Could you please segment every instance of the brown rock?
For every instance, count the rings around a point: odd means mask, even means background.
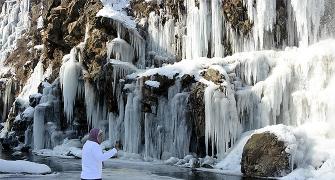
[[[241,165],[241,171],[244,175],[253,177],[257,176],[262,177],[280,177],[285,175],[291,172],[289,160],[290,159],[289,154],[285,152],[286,147],[283,141],[279,141],[276,135],[268,132],[264,132],[266,133],[255,134],[249,139],[244,147],[242,156]]]
[[[219,71],[212,69],[208,69],[204,74],[203,76],[206,80],[211,81],[217,84],[218,84],[222,83],[225,79],[225,78],[222,74],[221,75]]]
[[[192,129],[193,129],[192,138],[192,145],[194,145],[191,150],[201,156],[205,156],[206,155],[205,144],[205,109],[204,94],[206,86],[205,84],[199,82],[195,84],[194,84],[191,90],[189,98],[189,105],[191,113],[190,113],[193,126]]]

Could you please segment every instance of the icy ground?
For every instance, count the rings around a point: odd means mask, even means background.
[[[242,178],[238,176],[229,176],[215,173],[198,171],[193,171],[188,168],[184,168],[173,166],[164,165],[153,162],[143,162],[126,160],[114,159],[110,159],[104,163],[103,174],[103,179],[124,180],[134,180],[132,179],[141,180],[177,180],[181,179],[194,180],[209,180],[207,179],[216,180],[222,179],[229,180],[239,180]],[[54,173],[46,175],[13,174],[0,174],[0,179],[8,179],[12,180],[19,179],[33,179],[40,180],[47,179],[45,180],[54,179],[80,179],[81,163],[81,159],[64,159],[57,157],[50,157],[32,156],[26,158],[31,161],[46,164],[51,168]],[[10,157],[0,157],[3,158],[12,158]]]

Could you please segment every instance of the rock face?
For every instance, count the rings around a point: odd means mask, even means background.
[[[257,176],[262,177],[280,177],[289,173],[290,173],[290,154],[285,152],[286,147],[283,141],[279,141],[276,135],[268,132],[258,134],[254,134],[248,141],[244,147],[242,156],[241,165],[241,171],[244,175],[253,177]]]

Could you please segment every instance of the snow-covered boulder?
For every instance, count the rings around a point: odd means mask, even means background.
[[[286,175],[291,172],[290,159],[290,154],[286,152],[286,144],[284,141],[278,140],[278,138],[275,134],[268,132],[261,133],[252,135],[245,145],[243,149],[241,164],[241,172],[247,176],[256,177],[254,176],[267,177],[280,177]]]
[[[176,164],[179,160],[179,159],[175,157],[172,157],[168,159],[169,160],[164,161],[164,164],[168,165],[172,165]]]

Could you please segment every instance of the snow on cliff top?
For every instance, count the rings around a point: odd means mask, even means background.
[[[125,8],[130,5],[128,0],[101,0],[104,6],[97,14],[96,16],[99,17],[105,17],[113,19],[121,23],[127,27],[127,28],[134,29],[136,28],[136,24],[130,15],[129,17],[124,9]]]

